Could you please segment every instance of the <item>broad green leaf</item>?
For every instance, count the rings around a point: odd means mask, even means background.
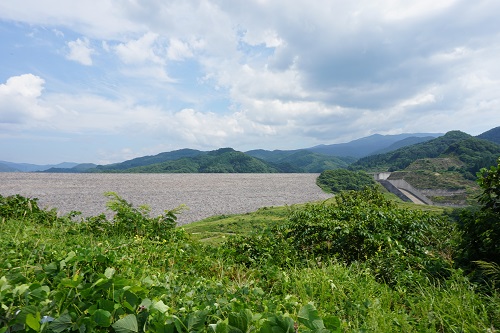
[[[280,315],[275,315],[267,318],[263,325],[259,331],[259,333],[294,333],[295,331],[294,326],[294,322],[292,318]]]
[[[13,291],[13,296],[20,296],[24,294],[28,289],[29,291],[29,285],[25,284],[23,284],[15,287]]]
[[[60,333],[67,330],[72,325],[72,321],[71,316],[67,313],[61,316],[50,323],[49,327],[52,332],[56,333]]]
[[[250,321],[251,323],[252,317],[252,313],[250,310],[246,309],[236,313],[233,312],[228,314],[228,321],[229,325],[238,329],[242,331],[243,332],[247,332]]]
[[[129,333],[138,332],[138,325],[136,316],[132,314],[130,314],[115,322],[112,326],[114,330],[118,333]]]
[[[113,276],[115,272],[115,269],[111,267],[110,267],[106,268],[106,269],[104,274],[106,278],[111,279]]]
[[[111,324],[111,313],[108,311],[101,309],[97,309],[92,316],[92,318],[98,326],[105,327],[109,327]]]
[[[47,265],[46,264],[43,268],[46,273],[51,274],[56,273],[58,269],[57,264],[54,262],[52,262]]]
[[[314,331],[325,329],[324,323],[321,318],[320,318],[316,309],[311,303],[309,303],[302,307],[299,312],[298,317],[298,321],[305,326],[311,330]]]
[[[152,301],[148,298],[144,298],[139,305],[140,308],[144,309],[149,310],[152,304]]]
[[[37,313],[35,318],[34,314],[28,313],[26,317],[26,325],[33,329],[33,330],[38,331],[40,330],[40,313]]]
[[[133,293],[128,290],[124,292],[123,296],[126,304],[130,305],[130,309],[131,311],[135,311],[135,309],[138,305],[139,298]]]
[[[60,285],[61,286],[66,287],[75,288],[80,284],[80,280],[79,279],[75,280],[73,279],[65,278],[61,280]]]
[[[166,305],[164,303],[161,299],[160,301],[152,303],[152,307],[155,309],[161,312],[162,313],[166,313],[169,309],[170,308]]]
[[[30,297],[35,299],[38,300],[42,300],[47,297],[47,296],[50,292],[50,290],[48,286],[42,286],[40,287],[35,289],[31,291],[30,296]]]
[[[99,308],[105,310],[112,312],[116,309],[115,307],[116,303],[110,300],[105,299],[101,299],[98,303],[99,304]],[[119,303],[118,306],[120,306]]]
[[[222,321],[215,324],[210,324],[209,327],[214,333],[229,333],[229,327],[227,323],[228,322]]]
[[[327,329],[328,328],[331,332],[332,333],[341,333],[341,322],[338,316],[328,316],[323,318],[324,323]]]
[[[193,313],[191,313],[188,317],[188,330],[189,332],[196,331],[201,331],[205,326],[205,320],[207,315],[207,311],[197,311]]]

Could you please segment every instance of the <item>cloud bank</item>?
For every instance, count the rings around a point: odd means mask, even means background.
[[[77,4],[57,4],[52,0],[36,1],[22,0],[0,4],[0,21],[6,42],[0,47],[7,56],[7,69],[0,70],[0,135],[14,143],[17,137],[21,148],[28,138],[42,137],[50,142],[46,146],[52,161],[65,157],[94,162],[113,162],[129,157],[182,148],[212,149],[229,146],[242,150],[258,148],[275,149],[295,149],[323,143],[344,142],[375,133],[390,134],[405,132],[442,132],[458,129],[474,135],[500,125],[500,64],[497,60],[500,49],[500,22],[494,14],[500,12],[500,3],[490,0],[469,1],[459,0],[406,2],[398,0],[358,1],[248,1],[244,5],[227,0],[195,1],[88,1]],[[23,158],[22,148],[18,156],[8,150],[2,153],[18,160]],[[67,155],[72,143],[81,154]],[[106,138],[106,143],[96,144],[97,138]]]

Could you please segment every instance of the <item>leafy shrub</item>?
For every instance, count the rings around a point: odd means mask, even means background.
[[[374,178],[363,171],[352,171],[344,169],[337,169],[335,170],[329,170],[323,171],[317,179],[317,185],[327,192],[333,193],[337,193],[341,191],[350,190],[361,190],[366,187],[375,184]]]
[[[47,225],[51,225],[58,220],[56,209],[50,210],[45,210],[40,208],[38,204],[38,199],[34,198],[28,198],[18,194],[16,195],[4,197],[0,195],[0,218],[5,219],[18,219],[16,220],[24,219],[38,223]]]
[[[483,168],[478,174],[478,182],[482,190],[479,201],[483,206],[479,209],[472,209],[464,210],[461,215],[459,220],[458,227],[461,232],[459,263],[469,268],[476,266],[472,262],[477,261],[481,261],[500,264],[500,161],[500,157],[498,160],[498,166],[493,166],[489,169]]]
[[[300,255],[312,258],[328,258],[335,257],[346,263],[367,262],[374,270],[378,277],[389,282],[395,281],[399,273],[409,270],[424,270],[433,275],[443,275],[450,266],[449,255],[451,248],[449,240],[454,228],[448,221],[425,212],[397,208],[393,202],[385,199],[381,193],[374,188],[368,188],[362,191],[341,192],[336,198],[337,204],[309,204],[304,208],[293,211],[288,222],[278,228],[284,238],[288,240]]]
[[[221,249],[227,258],[232,258],[237,264],[243,264],[248,267],[253,265],[256,266],[262,266],[268,263],[282,267],[296,264],[297,254],[295,250],[283,236],[283,234],[275,228],[272,228],[260,233],[257,233],[246,236],[231,237],[222,245]]]
[[[114,192],[108,192],[104,194],[110,199],[107,203],[107,207],[115,213],[111,221],[106,218],[105,214],[86,218],[81,225],[80,229],[92,232],[96,234],[101,234],[145,237],[158,240],[170,240],[173,238],[186,238],[187,236],[182,229],[176,229],[176,222],[177,218],[176,214],[183,208],[179,207],[173,210],[165,210],[164,214],[154,217],[149,217],[150,209],[146,204],[136,208],[131,204]]]

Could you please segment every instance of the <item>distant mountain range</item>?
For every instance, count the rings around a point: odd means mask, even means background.
[[[238,152],[231,148],[223,148],[212,151],[202,151],[191,149],[184,149],[131,159],[123,162],[106,165],[67,163],[62,163],[55,165],[38,165],[23,163],[16,163],[0,161],[0,172],[68,172],[72,173],[91,172],[161,172],[165,173],[186,172],[320,172],[327,169],[348,168],[372,170],[377,169],[401,169],[419,158],[437,156],[452,148],[451,144],[466,140],[468,144],[461,144],[455,147],[456,151],[462,149],[465,157],[467,149],[473,151],[489,151],[471,159],[480,164],[482,158],[490,160],[494,157],[500,138],[500,126],[475,137],[459,131],[449,132],[445,135],[433,133],[421,133],[390,135],[373,135],[346,143],[317,146],[305,149],[293,150],[252,150],[245,152]]]
[[[0,161],[0,172],[34,172],[43,171],[47,170],[51,168],[71,168],[76,167],[79,163],[66,162],[55,164],[41,165],[25,163],[16,163],[5,161]]]
[[[401,147],[415,143],[428,141],[444,134],[428,133],[414,133],[412,134],[384,135],[376,134],[346,143],[326,145],[321,145],[309,148],[307,150],[321,154],[336,156],[348,156],[358,158],[380,153],[380,152],[394,150]]]

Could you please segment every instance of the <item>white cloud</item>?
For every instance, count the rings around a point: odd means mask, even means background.
[[[45,81],[41,78],[32,74],[23,74],[23,75],[11,77],[7,80],[5,84],[0,84],[0,94],[4,96],[9,95],[20,95],[18,96],[34,99],[40,96],[42,92]]]
[[[231,0],[177,1],[150,0],[146,1],[91,0],[74,4],[56,4],[55,0],[22,0],[0,3],[0,18],[48,29],[53,45],[61,42],[62,34],[84,36],[68,43],[68,58],[86,65],[106,64],[100,68],[94,67],[83,86],[73,86],[66,77],[82,73],[61,73],[47,64],[58,62],[34,63],[37,73],[46,73],[47,83],[28,77],[0,85],[1,102],[12,107],[2,109],[3,118],[23,124],[38,114],[50,119],[53,130],[64,132],[110,132],[119,139],[139,132],[153,141],[162,138],[178,148],[188,146],[209,147],[238,145],[285,149],[300,145],[344,141],[375,133],[393,133],[400,131],[486,130],[499,124],[500,64],[497,59],[500,51],[500,28],[496,15],[500,10],[500,3],[489,0],[471,2],[460,0],[406,2],[401,0],[363,0],[355,2],[321,0],[315,1],[252,1],[242,4]],[[64,82],[60,91],[53,86],[54,82]],[[50,93],[41,94],[44,84]],[[40,120],[35,126],[49,126]]]
[[[87,66],[92,66],[92,55],[96,51],[90,46],[90,42],[88,38],[84,38],[82,39],[78,38],[77,40],[68,42],[67,45],[69,49],[69,53],[67,54],[67,58],[71,60],[75,61]]]
[[[178,39],[174,38],[170,40],[169,46],[167,51],[167,55],[168,59],[178,61],[182,60],[186,58],[189,58],[193,56],[193,53],[189,44],[181,41]]]
[[[284,40],[280,38],[276,31],[267,29],[267,30],[257,32],[253,31],[246,31],[243,39],[247,43],[251,45],[257,45],[264,44],[266,47],[273,48],[281,46],[284,44]]]
[[[394,0],[385,1],[385,9],[383,12],[385,19],[390,20],[408,20],[417,17],[426,16],[431,15],[444,10],[457,3],[457,0],[442,0],[438,1],[432,0],[421,0],[417,2],[409,2]]]
[[[148,62],[159,64],[163,64],[165,62],[159,54],[162,51],[158,41],[159,34],[148,32],[138,39],[119,44],[115,48],[117,54],[122,61],[127,64],[140,64]]]
[[[0,123],[4,123],[21,124],[25,122],[36,121],[47,119],[51,113],[49,109],[41,105],[38,98],[41,96],[45,81],[41,78],[32,74],[25,74],[11,77],[4,84],[0,84]]]

